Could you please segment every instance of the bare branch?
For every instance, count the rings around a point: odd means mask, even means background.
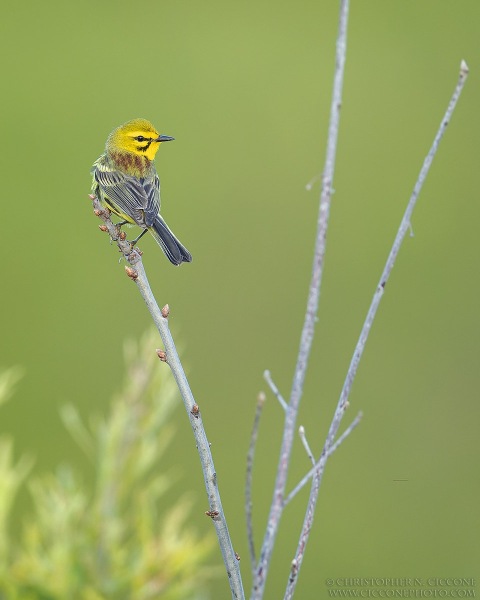
[[[327,447],[331,446],[340,425],[344,412],[342,407],[346,404],[371,327],[379,305],[402,243],[406,234],[410,230],[411,217],[419,196],[422,187],[439,146],[441,140],[450,121],[468,75],[468,65],[462,60],[460,68],[459,79],[431,147],[425,159],[399,227],[398,231],[375,292],[355,349],[347,374],[334,417],[332,421],[327,440]]]
[[[253,467],[254,457],[258,433],[260,418],[266,398],[265,393],[261,392],[258,395],[256,409],[247,458],[246,482],[245,487],[245,507],[247,528],[247,532],[252,573],[254,573],[256,562],[256,558],[253,533],[252,508],[253,508],[252,495],[252,487]]]
[[[394,265],[403,240],[410,227],[411,217],[420,192],[447,126],[450,120],[468,75],[468,67],[462,60],[458,81],[431,148],[426,157],[405,212],[377,288],[375,292],[352,359],[320,459],[313,476],[311,492],[295,557],[296,576],[301,567],[305,549],[311,530],[320,486],[329,451],[333,446],[333,442],[343,417],[352,385],[375,315],[384,292],[385,287]],[[293,596],[298,576],[288,578],[284,600],[290,600]]]
[[[307,439],[304,426],[300,426],[299,429],[299,435],[305,450],[309,459],[315,467],[315,460]]]
[[[265,370],[263,375],[265,380],[269,386],[272,392],[275,396],[279,402],[285,412],[286,412],[288,408],[287,404],[284,399],[277,387],[272,378],[269,370]]]
[[[160,309],[153,295],[142,263],[140,250],[131,247],[130,242],[126,241],[124,232],[119,231],[110,218],[110,212],[102,206],[98,199],[91,196],[94,208],[94,213],[103,220],[104,225],[100,226],[101,230],[109,233],[112,240],[116,242],[120,250],[131,266],[124,268],[127,274],[137,286],[149,310],[153,320],[159,332],[164,345],[164,351],[160,351],[159,357],[170,366],[171,370],[181,394],[193,431],[202,467],[209,505],[208,515],[212,517],[227,572],[232,595],[235,600],[244,600],[244,595],[238,560],[234,552],[221,502],[215,469],[209,445],[203,425],[199,408],[195,401],[174,343],[168,324],[169,306]]]
[[[312,344],[318,307],[326,246],[326,235],[329,217],[339,126],[346,49],[347,27],[349,0],[341,0],[340,7],[339,29],[336,50],[336,61],[325,165],[323,171],[313,266],[306,311],[288,409],[286,413],[284,431],[277,470],[276,481],[266,529],[259,560],[252,586],[252,600],[258,600],[263,597],[265,585],[279,523],[283,509],[283,501],[298,411],[303,389],[306,370]]]

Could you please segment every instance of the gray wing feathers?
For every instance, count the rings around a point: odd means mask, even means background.
[[[97,167],[94,171],[94,176],[101,190],[106,197],[124,213],[132,218],[141,227],[152,227],[160,208],[159,195],[159,185],[158,176],[140,179],[124,174],[118,171],[103,170]]]
[[[160,184],[158,175],[156,173],[155,176],[141,180],[147,198],[147,202],[145,208],[145,220],[148,227],[151,227],[160,211]]]
[[[160,184],[158,176],[155,171],[145,178],[137,178],[113,169],[105,162],[104,155],[95,162],[92,168],[94,182],[94,193],[99,193],[101,200],[111,206],[114,212],[130,218],[139,226],[149,230],[168,258],[173,264],[178,265],[183,262],[190,262],[192,257],[188,250],[182,245],[169,228],[159,213],[160,209]]]

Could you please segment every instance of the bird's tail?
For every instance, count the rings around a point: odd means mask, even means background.
[[[166,223],[160,215],[158,215],[149,230],[171,263],[178,265],[184,262],[192,262],[192,257],[188,250],[182,245],[169,228]]]

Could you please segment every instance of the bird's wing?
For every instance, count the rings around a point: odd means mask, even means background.
[[[141,180],[140,179],[142,186],[147,198],[147,203],[145,207],[145,220],[148,227],[152,226],[160,210],[160,184],[158,176],[156,172],[154,175]]]
[[[118,212],[122,216],[129,217],[138,225],[142,227],[149,226],[153,220],[150,216],[151,210],[154,204],[154,199],[150,198],[153,193],[149,190],[147,191],[141,181],[136,178],[111,169],[107,165],[96,162],[93,168],[93,175],[99,186],[105,200],[112,205],[114,212]],[[156,214],[158,214],[158,208]]]

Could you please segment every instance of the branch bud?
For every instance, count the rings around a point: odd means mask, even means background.
[[[157,349],[156,351],[157,355],[162,362],[167,362],[167,355],[165,351],[160,349]]]
[[[138,277],[138,272],[134,269],[130,267],[126,266],[125,269],[127,276],[133,280],[136,280]]]
[[[205,511],[205,515],[212,518],[212,520],[214,520],[218,517],[219,513],[220,512],[215,510],[213,511]]]

